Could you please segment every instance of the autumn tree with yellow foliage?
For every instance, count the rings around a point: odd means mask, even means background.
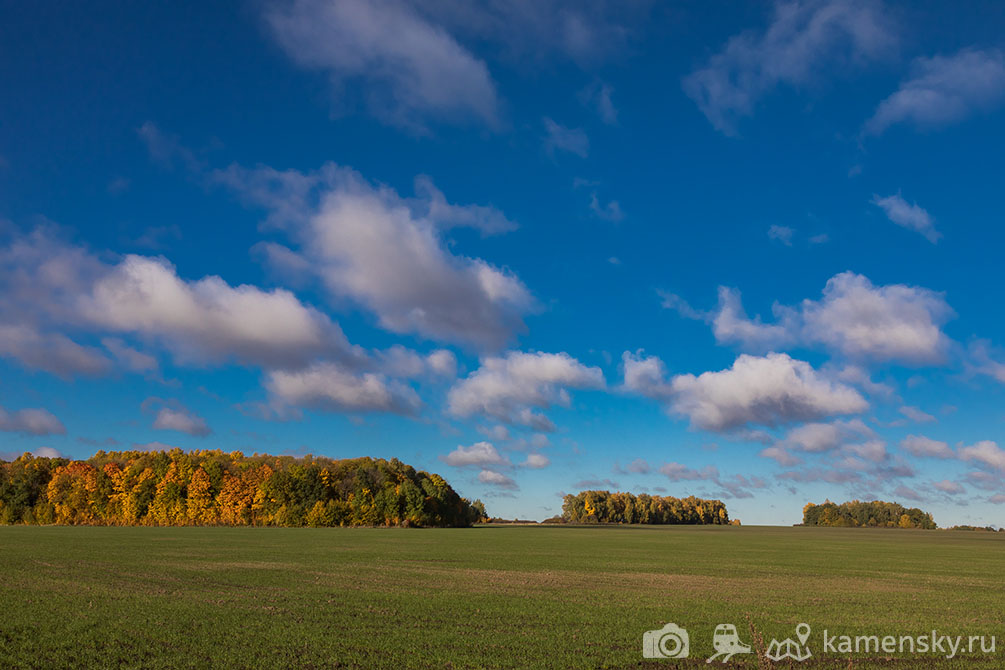
[[[216,450],[186,452],[176,449],[166,452],[99,452],[86,461],[36,457],[26,454],[12,462],[0,462],[0,524],[143,525],[384,526],[467,526],[486,519],[484,505],[461,498],[441,476],[419,471],[397,460],[363,458],[335,460],[329,458],[231,454]]]

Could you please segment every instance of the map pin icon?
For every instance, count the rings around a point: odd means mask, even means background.
[[[805,623],[799,623],[796,628],[797,635],[801,645],[805,645],[805,643],[809,636],[811,631],[809,624]]]

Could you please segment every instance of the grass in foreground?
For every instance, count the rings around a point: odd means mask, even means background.
[[[769,666],[801,668],[1001,668],[1005,663],[1002,610],[1005,539],[997,534],[825,528],[685,527],[493,527],[431,530],[218,528],[0,527],[0,667],[25,668],[638,668],[709,667],[714,626],[735,623],[743,640],[793,637],[797,622],[810,623],[812,660]],[[998,649],[994,655],[966,654],[951,661],[927,656],[823,655],[821,634],[826,627],[832,635],[925,635],[935,629],[945,634],[997,636]],[[690,632],[691,659],[644,661],[641,652],[642,633],[672,620]],[[752,655],[737,655],[729,667],[769,667]]]

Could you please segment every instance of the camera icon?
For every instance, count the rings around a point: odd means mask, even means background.
[[[687,631],[673,623],[668,623],[662,629],[649,631],[643,633],[643,658],[687,658],[689,654],[689,637]]]

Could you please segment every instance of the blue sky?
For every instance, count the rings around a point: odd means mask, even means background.
[[[88,456],[97,449],[173,447],[396,458],[442,474],[466,497],[484,499],[492,515],[540,519],[560,512],[561,494],[589,487],[720,497],[744,523],[794,524],[807,501],[881,498],[931,510],[940,524],[1000,524],[1005,506],[1005,329],[1000,304],[1005,123],[1005,8],[998,4],[841,2],[747,3],[379,2],[305,1],[218,3],[13,3],[0,10],[0,385],[0,452]]]

